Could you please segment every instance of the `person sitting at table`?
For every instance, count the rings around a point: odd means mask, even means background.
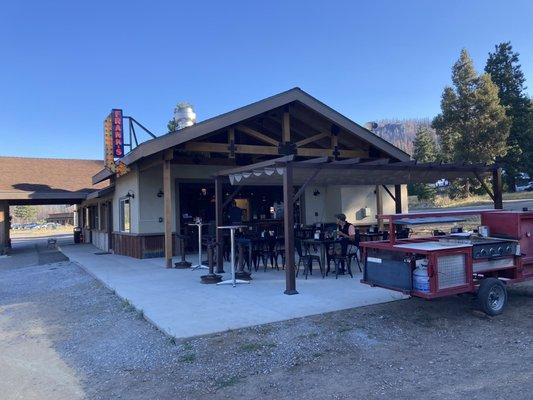
[[[348,244],[355,239],[356,230],[354,225],[346,221],[346,214],[340,213],[335,215],[337,222],[337,236],[340,240],[341,250],[341,255],[345,256],[347,252]],[[344,273],[345,268],[344,261],[341,261],[341,273]]]

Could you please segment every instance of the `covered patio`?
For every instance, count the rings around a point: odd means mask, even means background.
[[[283,186],[285,270],[285,294],[290,295],[298,294],[296,286],[295,255],[294,203],[298,200],[308,185],[312,183],[323,185],[376,185],[377,215],[383,214],[382,205],[383,192],[392,197],[396,205],[396,213],[401,213],[401,185],[415,183],[433,183],[441,179],[452,180],[469,178],[478,180],[494,202],[494,208],[499,209],[503,208],[501,170],[497,165],[469,164],[418,163],[416,160],[391,162],[388,158],[367,161],[359,158],[336,160],[326,157],[303,160],[298,160],[294,155],[290,155],[251,165],[224,170],[215,175],[216,214],[216,226],[222,226],[223,207],[222,184],[229,179],[231,185],[238,187],[245,185]],[[223,254],[219,252],[217,262],[218,266],[223,266]],[[492,191],[485,181],[487,177],[491,177]],[[394,194],[389,190],[386,185],[394,185]],[[217,232],[217,242],[222,240],[221,232]]]

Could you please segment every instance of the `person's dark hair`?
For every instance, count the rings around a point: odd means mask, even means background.
[[[342,213],[338,213],[340,214],[336,214],[335,217],[340,220],[342,221],[346,221],[346,215]]]

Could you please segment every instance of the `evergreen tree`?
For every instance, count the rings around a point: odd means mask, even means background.
[[[441,102],[441,112],[433,121],[433,125],[440,143],[442,160],[448,162],[492,163],[507,154],[507,139],[509,135],[510,121],[505,112],[505,108],[500,103],[497,86],[491,81],[490,75],[486,74],[478,76],[468,52],[463,48],[458,61],[452,67],[452,79],[453,87],[445,87]],[[464,195],[469,195],[469,188],[468,181],[464,181]]]
[[[425,127],[419,127],[416,134],[413,145],[413,157],[419,162],[423,163],[436,161],[437,156],[437,150],[435,141],[430,131]],[[409,186],[409,193],[417,196],[419,200],[429,200],[434,198],[436,194],[435,188],[427,184],[417,183]]]
[[[422,163],[435,161],[437,156],[437,150],[435,141],[429,130],[425,127],[419,127],[416,134],[413,145],[413,156],[417,161]]]
[[[519,63],[519,54],[513,51],[509,41],[496,45],[493,53],[489,53],[485,70],[499,89],[499,98],[502,105],[506,107],[506,114],[511,120],[510,134],[507,141],[508,151],[506,155],[499,160],[505,168],[507,183],[510,189],[514,191],[518,172],[533,172],[533,149],[531,145],[532,140],[529,115],[531,102],[525,93],[525,78]]]
[[[34,220],[37,215],[37,208],[34,206],[24,206],[20,205],[14,207],[13,213],[15,217],[25,222],[28,222]]]
[[[172,119],[168,121],[167,126],[168,132],[173,132],[177,130],[177,124],[173,117]]]

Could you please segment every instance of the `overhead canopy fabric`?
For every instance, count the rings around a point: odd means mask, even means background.
[[[460,178],[482,178],[490,175],[496,167],[479,164],[460,164],[418,163],[414,161],[391,162],[387,159],[364,161],[357,159],[351,159],[339,161],[332,161],[326,158],[320,158],[302,161],[295,161],[293,156],[287,156],[243,167],[221,171],[218,176],[228,176],[232,185],[282,185],[285,168],[290,165],[293,170],[293,184],[299,186],[312,180],[314,185],[392,185],[418,183],[434,183],[441,179],[452,180]]]

